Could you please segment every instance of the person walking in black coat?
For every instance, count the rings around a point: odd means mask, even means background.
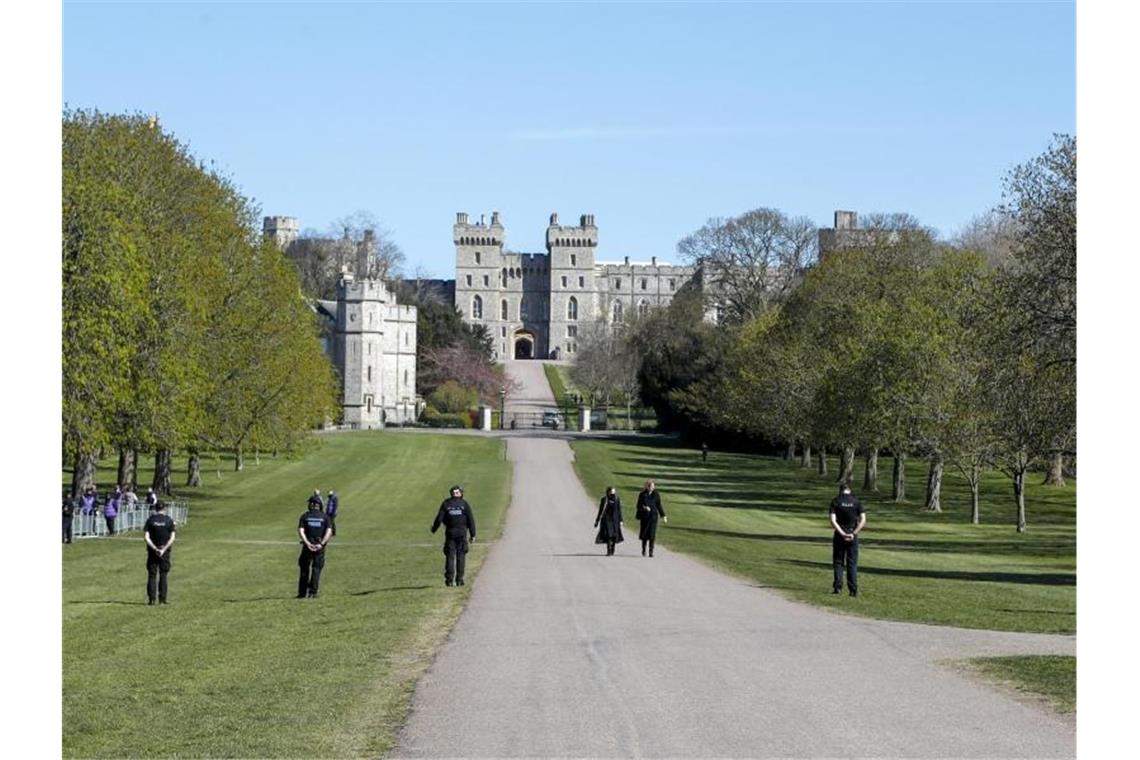
[[[450,497],[442,502],[430,530],[434,534],[441,525],[445,526],[445,535],[443,549],[445,556],[444,573],[446,586],[464,586],[465,558],[469,548],[468,535],[473,542],[476,535],[475,519],[471,507],[463,498],[463,490],[458,484],[450,489]]]
[[[613,486],[609,486],[600,502],[594,525],[598,530],[595,541],[596,544],[606,543],[607,547],[607,556],[614,556],[616,544],[624,540],[622,529],[623,524],[620,499]]]
[[[323,513],[319,499],[310,498],[306,512],[301,515],[298,524],[298,534],[302,545],[298,560],[299,574],[297,598],[316,598],[319,594],[320,580],[326,558],[325,549],[332,536],[332,530],[328,517]]]
[[[639,536],[641,543],[641,553],[644,557],[648,548],[648,557],[653,557],[658,517],[667,522],[667,518],[662,506],[660,496],[655,487],[655,482],[647,479],[644,489],[639,493],[636,510],[636,517],[640,523]]]

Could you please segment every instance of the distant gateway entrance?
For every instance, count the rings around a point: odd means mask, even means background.
[[[534,352],[534,335],[529,332],[517,332],[514,337],[514,359],[533,359],[535,355]]]

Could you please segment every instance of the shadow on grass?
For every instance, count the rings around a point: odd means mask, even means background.
[[[356,592],[349,592],[347,596],[366,596],[371,594],[398,591],[426,590],[434,587],[427,585],[419,585],[415,586],[402,586],[388,587]]]
[[[110,604],[137,606],[148,606],[148,602],[136,601],[108,600],[73,600],[64,603],[67,604],[97,604],[112,605]]]
[[[1076,576],[1071,574],[1057,573],[1020,573],[998,572],[980,572],[937,570],[910,570],[867,567],[858,567],[859,574],[913,578],[1021,584],[1027,585],[1076,586]],[[832,568],[831,563],[796,560],[782,560],[789,564],[819,569]]]

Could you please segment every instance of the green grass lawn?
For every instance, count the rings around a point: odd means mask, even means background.
[[[836,461],[832,460],[829,477],[773,457],[713,452],[704,464],[698,451],[661,437],[636,439],[574,441],[576,471],[589,493],[599,497],[606,485],[615,484],[628,510],[627,525],[633,523],[633,505],[645,479],[656,479],[670,523],[659,526],[658,539],[664,546],[700,557],[714,565],[799,600],[840,611],[878,618],[997,630],[1074,633],[1076,629],[1076,531],[1075,484],[1043,488],[1040,476],[1031,476],[1027,492],[1028,532],[1016,534],[1011,482],[999,473],[988,474],[982,485],[982,525],[969,524],[969,493],[963,480],[948,469],[943,484],[942,514],[923,510],[926,463],[912,462],[907,473],[911,504],[890,503],[890,459],[880,459],[880,495],[861,492],[862,460],[858,464],[855,491],[868,510],[868,525],[861,537],[859,599],[831,595],[831,533],[826,508],[835,493]]]
[[[430,523],[450,484],[461,483],[478,519],[479,539],[469,556],[468,575],[473,577],[498,531],[509,499],[510,470],[501,441],[472,437],[405,433],[359,432],[321,436],[319,447],[301,460],[248,459],[245,472],[216,471],[210,459],[203,464],[204,487],[177,494],[190,500],[190,518],[174,544],[169,606],[146,607],[144,545],[139,532],[106,539],[83,539],[63,548],[63,755],[70,757],[310,757],[379,755],[390,747],[416,681],[457,617],[470,587],[444,588],[440,534],[429,534]],[[295,600],[298,566],[297,521],[313,488],[337,490],[341,498],[338,535],[329,547],[319,600]]]
[[[979,658],[966,661],[968,667],[978,671],[990,678],[1020,691],[1043,697],[1057,712],[1072,713],[1076,711],[1076,658],[1071,656],[1019,656],[1015,657]]]

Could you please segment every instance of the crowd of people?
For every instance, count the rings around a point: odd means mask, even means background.
[[[101,497],[94,486],[88,486],[76,500],[67,489],[62,492],[62,543],[71,544],[74,537],[74,520],[76,513],[96,519],[101,516],[105,521],[108,535],[115,535],[117,519],[121,513],[135,511],[141,509],[139,497],[135,494],[133,484],[117,485]],[[149,511],[153,511],[158,503],[158,497],[153,488],[148,488],[144,503]]]

